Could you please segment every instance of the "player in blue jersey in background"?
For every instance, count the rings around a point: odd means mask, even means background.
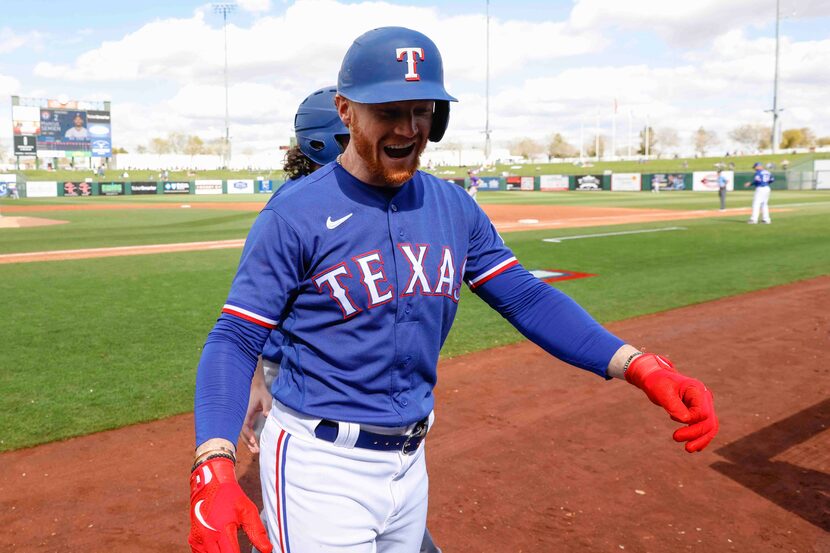
[[[440,141],[448,125],[451,97],[444,88],[442,58],[435,44],[424,34],[396,26],[365,32],[348,49],[339,71],[336,106],[352,137],[343,154],[269,201],[252,227],[221,316],[208,337],[198,367],[195,398],[196,450],[191,479],[191,548],[197,552],[234,551],[236,529],[241,525],[261,552],[271,551],[269,540],[280,552],[417,553],[425,531],[428,489],[424,450],[426,437],[434,421],[434,389],[439,352],[453,322],[464,283],[531,340],[559,359],[608,379],[626,379],[683,425],[672,436],[691,453],[705,448],[719,429],[710,391],[698,380],[681,375],[666,358],[637,350],[603,328],[569,297],[531,275],[517,260],[478,205],[465,191],[417,169],[427,140]],[[260,465],[267,537],[251,501],[243,494],[234,477],[235,445],[244,419],[252,373],[272,330],[279,328],[282,334],[280,367],[272,387],[273,403],[261,437]]]
[[[748,222],[750,224],[757,224],[759,219],[759,214],[763,223],[767,224],[771,224],[771,220],[768,205],[771,192],[771,183],[775,180],[773,175],[769,171],[765,169],[762,163],[756,162],[753,167],[755,171],[753,179],[745,184],[744,187],[755,186],[753,197],[752,208],[752,214]]]

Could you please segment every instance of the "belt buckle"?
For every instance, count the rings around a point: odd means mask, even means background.
[[[406,455],[412,455],[418,448],[423,439],[427,435],[427,420],[423,420],[417,423],[412,433],[407,436],[401,448],[401,452]]]

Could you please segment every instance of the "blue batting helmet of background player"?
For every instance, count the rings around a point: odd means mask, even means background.
[[[756,169],[760,167],[761,168],[763,168],[763,164],[760,162],[756,162],[755,164],[754,162],[753,168]]]
[[[436,142],[440,141],[447,127],[449,118],[449,102],[458,100],[447,93],[444,87],[442,58],[435,43],[422,33],[402,27],[383,27],[366,32],[355,40],[344,57],[338,77],[337,91],[341,96],[359,103],[372,104],[411,100],[435,100],[435,108],[429,140]]]
[[[295,116],[294,129],[298,145],[302,153],[318,165],[324,165],[333,161],[344,150],[349,134],[348,128],[342,123],[334,103],[334,99],[337,89],[332,86],[319,89],[303,100]]]

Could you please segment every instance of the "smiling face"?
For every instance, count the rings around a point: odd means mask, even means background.
[[[398,186],[410,179],[418,168],[420,156],[426,145],[431,128],[434,102],[430,100],[417,100],[375,104],[362,104],[337,96],[336,101],[339,113],[345,125],[349,127],[351,138],[342,160],[345,168],[362,181],[375,186]]]
[[[84,122],[82,116],[78,114],[76,114],[73,121],[75,127],[78,128],[83,127]]]

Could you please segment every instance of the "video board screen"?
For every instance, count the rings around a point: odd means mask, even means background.
[[[20,138],[21,143],[33,143],[35,148],[15,150],[16,155],[35,155],[39,157],[102,157],[107,158],[112,156],[111,117],[108,102],[65,101],[12,97],[13,133],[15,137],[26,137],[25,141]]]

